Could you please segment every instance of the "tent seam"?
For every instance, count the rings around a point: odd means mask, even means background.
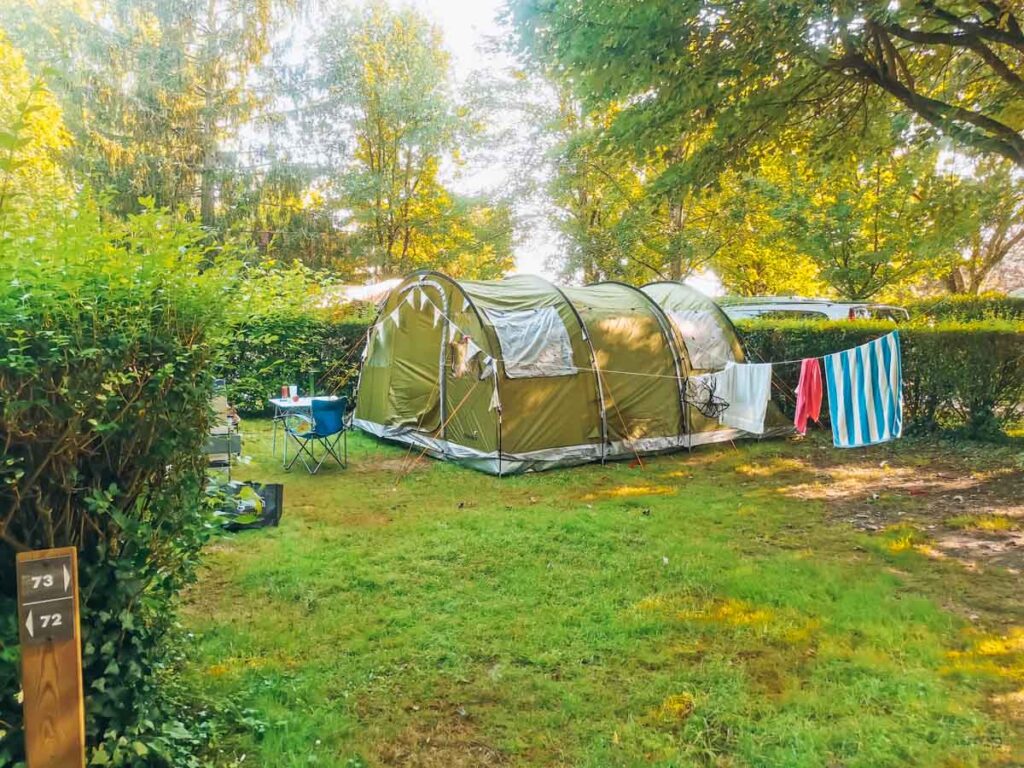
[[[606,459],[606,447],[608,443],[608,431],[604,392],[595,350],[589,329],[575,305],[562,289],[547,279],[537,276],[533,276],[557,293],[569,308],[577,320],[582,331],[588,348],[594,372],[595,381],[597,388],[599,413],[601,432],[601,460],[603,464]]]

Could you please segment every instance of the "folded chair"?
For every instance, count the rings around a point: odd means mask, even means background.
[[[311,415],[296,414],[287,416],[285,420],[285,433],[295,441],[297,449],[285,469],[290,470],[296,461],[300,459],[310,474],[315,474],[328,458],[332,458],[343,468],[347,467],[347,426],[344,419],[348,403],[347,398],[343,397],[337,399],[313,398],[311,402]],[[343,459],[338,453],[339,442],[343,445]],[[320,457],[316,456],[318,445],[322,453]]]
[[[215,380],[214,388],[216,393],[211,402],[214,418],[203,451],[208,456],[208,462],[211,467],[226,467],[228,480],[230,481],[232,460],[240,456],[242,439],[238,429],[238,419],[229,405],[226,397],[223,393],[224,387],[223,380]]]

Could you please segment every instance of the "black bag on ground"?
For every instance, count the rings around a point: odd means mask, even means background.
[[[217,515],[223,519],[223,528],[233,531],[278,526],[283,510],[283,484],[232,481],[222,485],[218,490],[220,498],[217,504]]]

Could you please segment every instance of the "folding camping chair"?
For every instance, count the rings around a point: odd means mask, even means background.
[[[296,460],[301,459],[309,474],[315,474],[330,456],[343,468],[347,468],[347,426],[344,419],[348,403],[346,396],[338,398],[312,398],[311,403],[311,415],[297,414],[288,415],[285,419],[285,434],[296,442],[297,450],[285,468],[290,471]],[[336,453],[339,441],[343,443],[343,459]],[[317,444],[324,452],[319,459],[315,456]]]

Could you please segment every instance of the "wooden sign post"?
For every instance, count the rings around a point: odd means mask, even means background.
[[[77,567],[77,554],[74,547],[19,553],[17,557],[19,623],[22,657],[22,675],[24,727],[28,768],[85,768],[85,733]]]

